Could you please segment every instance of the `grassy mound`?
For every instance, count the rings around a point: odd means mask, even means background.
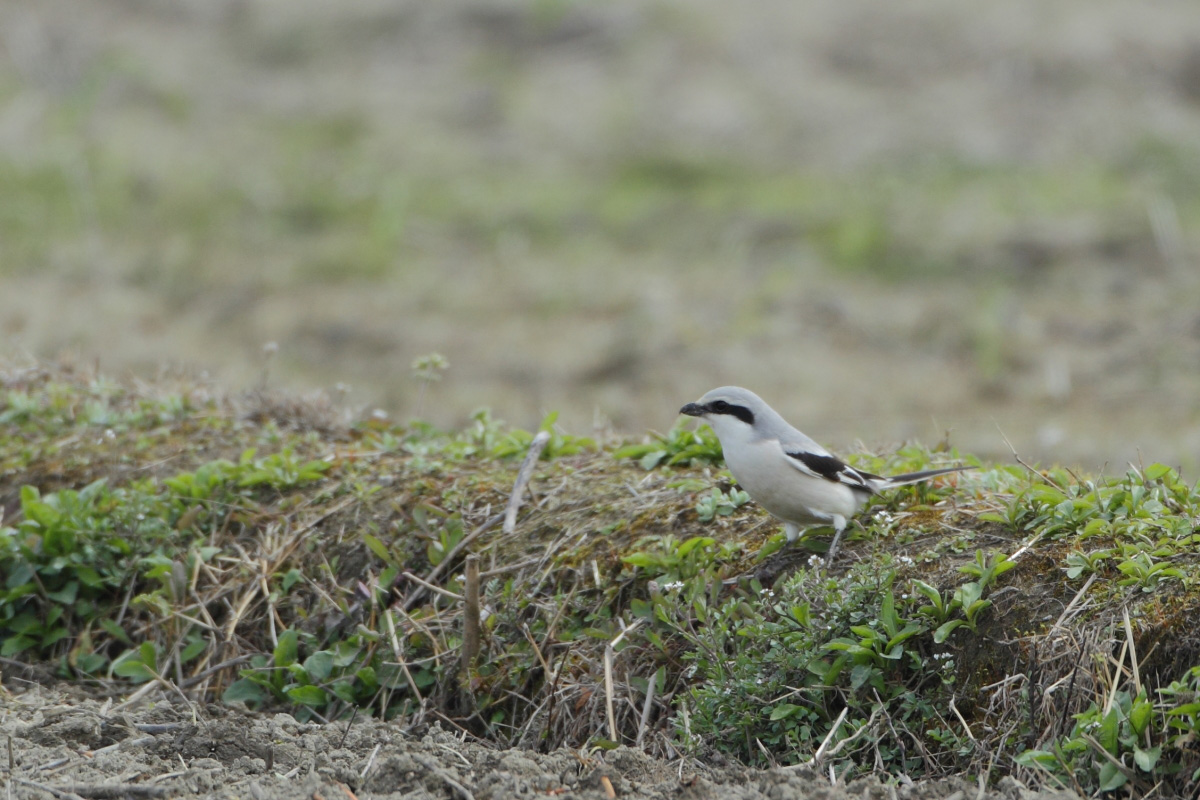
[[[514,527],[503,524],[521,464],[535,436],[478,413],[469,428],[450,433],[380,420],[345,425],[323,401],[258,392],[232,398],[185,379],[141,385],[42,366],[0,372],[0,656],[6,672],[39,671],[135,701],[155,695],[187,702],[219,699],[326,720],[366,713],[412,725],[434,720],[495,743],[542,749],[636,744],[655,755],[689,754],[761,765],[809,763],[844,778],[875,770],[911,776],[1006,775],[1093,792],[1126,786],[1135,792],[1194,793],[1200,771],[1199,489],[1159,463],[1102,478],[1001,464],[893,493],[875,503],[831,571],[814,557],[824,539],[785,549],[779,527],[730,482],[710,432],[679,429],[635,443],[597,442],[556,432],[552,420]],[[856,455],[855,465],[887,475],[959,458],[910,446],[888,456]]]

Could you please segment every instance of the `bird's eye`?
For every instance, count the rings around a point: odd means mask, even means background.
[[[725,401],[719,400],[714,402],[711,406],[712,410],[718,413],[726,413],[729,409],[729,404]]]

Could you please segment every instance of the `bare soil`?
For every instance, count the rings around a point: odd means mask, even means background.
[[[236,707],[151,704],[120,710],[116,703],[9,679],[16,692],[0,695],[0,734],[11,744],[12,764],[0,763],[6,798],[105,797],[322,798],[336,800],[352,797],[475,800],[542,796],[585,800],[612,797],[649,800],[653,798],[766,800],[930,798],[996,800],[1068,800],[1076,794],[1046,790],[1031,792],[1009,777],[989,791],[958,780],[883,784],[873,778],[836,786],[810,769],[758,770],[679,759],[668,763],[627,747],[605,752],[499,750],[471,741],[436,723],[411,730],[370,718],[335,724],[299,723],[288,714],[254,715]]]

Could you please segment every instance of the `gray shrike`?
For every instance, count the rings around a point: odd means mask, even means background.
[[[835,457],[808,436],[790,425],[758,396],[747,389],[729,386],[708,391],[699,401],[682,406],[679,413],[704,419],[713,429],[721,443],[726,464],[741,487],[766,510],[783,521],[788,542],[796,541],[803,526],[826,524],[835,528],[835,536],[828,551],[827,564],[832,562],[848,520],[862,510],[869,497],[883,490],[914,483],[939,475],[974,468],[969,466],[957,466],[888,477],[882,477],[857,470]]]

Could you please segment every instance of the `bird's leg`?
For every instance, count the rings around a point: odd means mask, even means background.
[[[835,529],[835,535],[828,550],[826,558],[826,568],[831,566],[837,553],[847,522],[845,518],[840,515],[833,515],[833,525]]]
[[[790,544],[794,542],[799,538],[800,530],[799,526],[791,522],[785,522],[784,528],[787,541]]]

